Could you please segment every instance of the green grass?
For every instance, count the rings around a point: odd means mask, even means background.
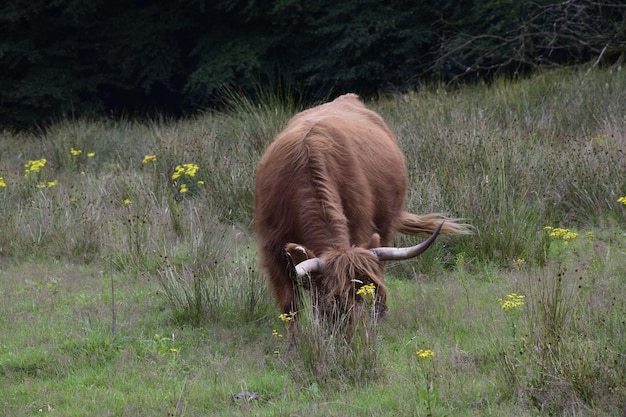
[[[409,210],[417,212],[441,211],[468,219],[477,229],[475,236],[440,239],[416,261],[390,263],[387,274],[389,314],[383,322],[363,324],[375,337],[347,345],[310,317],[307,349],[293,350],[257,267],[255,238],[252,228],[252,190],[257,159],[299,105],[278,93],[261,95],[261,104],[234,97],[228,112],[203,114],[186,120],[63,120],[36,133],[0,133],[0,175],[7,186],[0,188],[0,358],[0,415],[204,416],[208,415],[311,416],[464,415],[468,416],[619,415],[626,404],[626,274],[626,206],[616,200],[626,194],[626,75],[618,67],[585,74],[571,71],[545,72],[528,79],[452,89],[431,85],[416,93],[381,98],[369,105],[380,112],[398,136],[410,169]],[[568,241],[549,235],[546,225],[575,231],[579,236]],[[48,160],[40,172],[25,177],[24,163],[41,158]],[[196,174],[172,179],[176,166],[189,163],[199,166]],[[504,310],[500,301],[512,293],[523,295],[523,304]],[[234,393],[259,393],[258,400],[234,399]],[[429,359],[415,355],[419,349],[434,351]],[[141,163],[146,155],[156,155],[156,161]],[[398,243],[414,242],[414,238],[398,237]],[[70,147],[83,152],[72,156]],[[180,192],[184,179],[188,192]]]

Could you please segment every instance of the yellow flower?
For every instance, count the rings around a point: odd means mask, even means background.
[[[292,312],[280,314],[279,316],[280,320],[287,324],[291,322],[295,316],[297,312],[293,312],[292,310]]]
[[[191,163],[184,163],[186,164],[178,165],[176,166],[173,174],[172,175],[172,179],[177,180],[180,176],[185,175],[189,177],[194,177],[199,169],[198,165]]]
[[[594,139],[596,142],[601,143],[609,139],[610,136],[607,134],[600,134],[596,136],[595,135]]]
[[[95,156],[95,152],[88,152],[87,155],[88,158],[93,158]]]
[[[373,296],[375,292],[375,286],[373,283],[369,283],[371,284],[364,285],[358,289],[356,294],[365,297],[369,296]]]
[[[181,184],[179,190],[180,193],[182,194],[188,192],[188,189],[186,184]]]
[[[282,338],[282,334],[281,334],[276,330],[274,329],[272,333],[273,337],[278,338]]]
[[[579,235],[575,232],[567,229],[561,228],[554,228],[550,226],[546,226],[544,229],[548,232],[550,237],[557,239],[563,240],[565,244],[568,244],[570,240],[576,239]]]
[[[421,358],[425,358],[423,359],[429,358],[434,356],[434,352],[431,350],[427,350],[421,349],[416,352],[416,355],[420,357]]]
[[[518,258],[518,259],[514,261],[514,266],[518,268],[520,268],[525,262],[526,261],[522,258]]]
[[[191,163],[187,164],[182,165],[185,167],[185,174],[193,178],[199,169],[198,165]]]
[[[5,188],[7,185],[5,181],[1,175],[0,177],[0,188]]]
[[[522,306],[525,304],[523,300],[526,297],[523,295],[519,295],[515,293],[511,293],[506,295],[506,299],[500,298],[498,300],[503,310],[508,311]]]
[[[73,146],[70,150],[70,152],[73,156],[77,156],[81,154],[82,152],[82,150],[76,149],[73,148]]]
[[[177,165],[174,172],[172,175],[172,179],[175,180],[185,173],[185,169],[180,165]]]
[[[205,184],[205,182],[201,180],[196,183],[201,186]]]
[[[47,183],[47,187],[50,188],[56,186],[58,184],[58,180],[53,180],[55,181],[50,181]]]
[[[150,162],[156,162],[157,158],[156,159],[156,155],[146,155],[141,163],[146,164]]]
[[[47,160],[44,158],[37,160],[29,160],[25,165],[24,163],[25,171],[25,175],[28,176],[28,174],[33,173],[38,173],[42,170],[41,169],[45,167]]]
[[[625,205],[626,205],[626,196],[624,196],[619,198],[618,198],[617,202],[619,202]]]
[[[42,182],[40,182],[36,184],[36,188],[41,189],[45,189],[46,187],[46,183]]]
[[[123,200],[123,204],[125,205],[129,205],[133,202],[129,199],[127,198]]]
[[[356,294],[362,297],[364,301],[365,301],[367,305],[371,305],[374,301],[374,298],[376,289],[375,284],[372,283],[361,286],[357,291]]]

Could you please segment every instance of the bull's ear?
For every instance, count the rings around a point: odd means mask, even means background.
[[[288,243],[285,247],[285,253],[287,261],[288,269],[290,275],[293,280],[299,281],[298,274],[295,266],[304,261],[315,257],[312,251],[309,250],[304,246],[293,243]]]
[[[288,243],[285,247],[285,253],[288,258],[295,265],[296,265],[308,259],[315,258],[314,253],[305,247],[301,245],[293,243]]]
[[[370,239],[366,246],[365,245],[365,249],[370,249],[375,248],[380,246],[380,237],[378,233],[374,233],[370,238]]]

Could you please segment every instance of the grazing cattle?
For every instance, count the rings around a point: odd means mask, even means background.
[[[311,291],[316,301],[356,300],[355,293],[362,285],[375,284],[379,313],[386,310],[386,288],[384,282],[385,260],[408,259],[424,251],[440,232],[444,234],[468,234],[469,226],[436,213],[419,216],[404,211],[408,180],[404,158],[391,131],[378,114],[366,108],[356,94],[346,94],[330,102],[296,114],[266,151],[258,166],[255,188],[255,217],[262,267],[267,275],[270,288],[282,314],[298,310],[293,278],[300,277]],[[433,234],[428,240],[412,248],[388,248],[397,232],[408,234]]]

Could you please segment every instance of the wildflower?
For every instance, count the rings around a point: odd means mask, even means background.
[[[626,196],[624,196],[619,198],[618,198],[617,202],[619,202],[625,205],[626,205]]]
[[[525,262],[526,261],[522,258],[519,258],[514,261],[514,266],[518,268],[520,268]]]
[[[275,328],[272,332],[273,337],[278,338],[282,338],[282,334],[280,334]]]
[[[93,158],[95,156],[95,152],[88,152],[87,155],[88,158]]]
[[[44,182],[40,182],[36,184],[36,188],[39,189],[45,189],[46,187],[46,183]]]
[[[183,167],[181,165],[177,165],[174,172],[172,175],[172,179],[176,180],[177,179],[182,175],[183,175],[185,171]]]
[[[70,153],[74,156],[79,156],[82,152],[82,150],[78,149],[76,149],[72,147],[70,150]]]
[[[182,194],[187,192],[188,190],[187,185],[185,184],[181,184],[179,189],[179,193],[181,193]]]
[[[42,170],[41,169],[45,167],[47,160],[44,158],[37,160],[29,160],[25,165],[24,163],[25,171],[25,175],[27,176],[31,173],[38,173]]]
[[[173,174],[172,175],[172,179],[175,180],[179,178],[183,175],[190,177],[194,177],[199,169],[198,165],[191,163],[185,163],[187,164],[178,165],[176,166]]]
[[[129,199],[127,198],[123,200],[123,204],[125,205],[129,205],[133,202]]]
[[[194,177],[197,172],[199,169],[199,167],[195,164],[184,164],[185,170],[186,170],[185,174],[191,177]]]
[[[372,305],[374,301],[375,293],[376,289],[375,284],[371,283],[362,286],[357,290],[356,294],[362,297],[362,298],[368,306]]]
[[[141,163],[146,164],[150,162],[156,162],[157,158],[156,159],[156,155],[146,155]]]
[[[292,312],[287,313],[283,313],[279,315],[280,320],[282,321],[286,324],[290,323],[293,319],[297,313],[292,311]]]
[[[609,135],[607,134],[600,134],[596,136],[594,138],[595,142],[602,143],[609,139]]]
[[[205,182],[201,180],[200,180],[196,183],[201,186],[205,184]]]
[[[50,181],[47,183],[47,187],[50,188],[54,187],[58,184],[58,180],[53,180],[55,181]]]
[[[523,295],[519,295],[515,293],[511,293],[506,295],[506,299],[500,298],[497,301],[501,304],[501,308],[506,311],[512,310],[522,306],[525,304],[523,300],[526,297]]]
[[[375,285],[372,283],[365,285],[362,286],[358,289],[356,294],[361,296],[365,298],[371,297],[374,295],[375,291]]]
[[[421,349],[416,352],[417,357],[424,358],[424,359],[429,358],[434,356],[434,352],[431,350],[427,350]]]
[[[179,351],[179,349],[175,348],[170,348],[170,352],[173,353],[178,353]]]
[[[563,240],[566,245],[572,240],[578,237],[578,233],[572,231],[567,229],[561,228],[554,228],[550,226],[546,226],[544,229],[548,232],[550,237]]]
[[[8,186],[7,185],[5,181],[1,175],[0,178],[0,188],[4,188]]]

